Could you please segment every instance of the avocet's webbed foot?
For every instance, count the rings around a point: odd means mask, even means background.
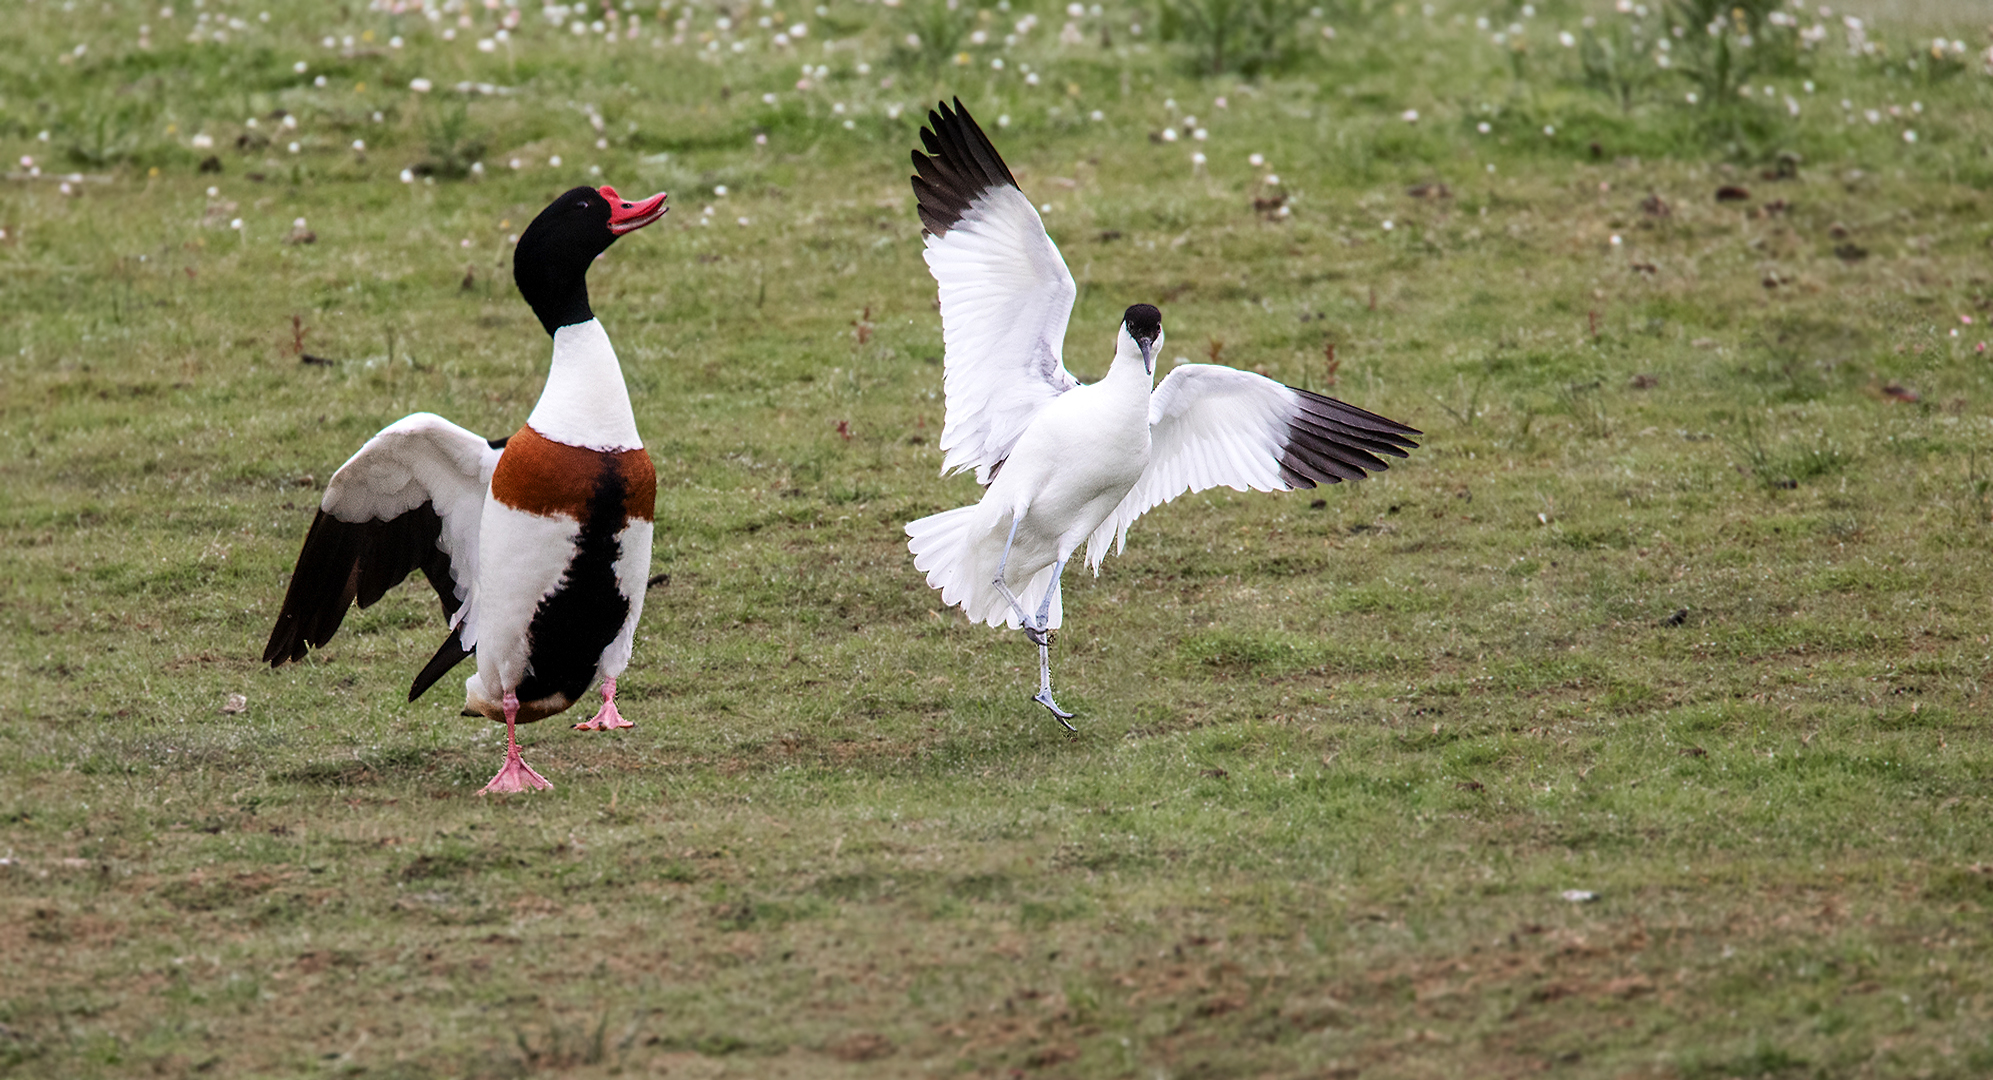
[[[1077,728],[1068,722],[1075,714],[1064,710],[1056,703],[1049,689],[1043,689],[1033,696],[1033,700],[1049,710],[1069,732],[1077,733]]]
[[[1034,646],[1047,647],[1051,644],[1053,631],[1026,624],[1021,627],[1027,638]]]

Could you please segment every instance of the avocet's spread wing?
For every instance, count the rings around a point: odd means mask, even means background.
[[[454,632],[416,682],[410,700],[472,651],[476,641],[471,590],[476,578],[478,534],[486,492],[504,443],[496,444],[430,413],[406,416],[373,437],[333,475],[306,538],[263,660],[276,667],[330,641],[353,603],[365,609],[419,568],[437,593]]]
[[[1268,492],[1336,483],[1389,468],[1382,455],[1404,458],[1419,445],[1410,438],[1422,432],[1337,400],[1288,386],[1266,377],[1220,365],[1186,364],[1173,369],[1152,395],[1150,404],[1151,454],[1148,466],[1129,494],[1090,538],[1087,559],[1096,571],[1110,549],[1121,551],[1131,524],[1148,510],[1182,494],[1219,486]]]
[[[924,231],[925,259],[938,284],[945,350],[944,380],[946,417],[939,445],[944,452],[943,474],[973,467],[979,482],[987,484],[1040,407],[1078,384],[1061,360],[1063,341],[1076,294],[1075,282],[1037,213],[986,136],[957,98],[952,110],[944,103],[931,113],[921,137],[929,155],[914,151],[912,182]]]

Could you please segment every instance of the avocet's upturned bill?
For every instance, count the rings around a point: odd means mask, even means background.
[[[1350,405],[1245,371],[1214,364],[1179,364],[1156,386],[1153,367],[1163,341],[1160,311],[1144,303],[1126,309],[1109,373],[1094,385],[1079,384],[1062,362],[1063,341],[1076,292],[1073,279],[1031,202],[959,99],[931,111],[912,181],[924,230],[925,259],[938,284],[945,350],[944,473],[970,469],[987,489],[979,503],[919,519],[905,526],[917,570],[973,621],[1022,629],[1040,651],[1038,701],[1063,722],[1072,717],[1052,698],[1048,633],[1061,625],[1060,576],[1082,541],[1094,572],[1111,550],[1120,551],[1136,518],[1179,495],[1219,486],[1273,492],[1335,483],[1389,467],[1383,456],[1405,458],[1420,431]]]
[[[515,250],[514,281],[553,341],[552,365],[542,394],[523,427],[506,438],[488,440],[430,413],[412,414],[376,434],[333,475],[307,536],[264,657],[274,668],[330,641],[354,601],[366,608],[418,568],[438,592],[451,632],[411,685],[411,702],[460,662],[475,654],[478,671],[466,680],[466,713],[507,724],[508,760],[484,791],[513,792],[552,785],[523,762],[513,727],[562,713],[599,683],[603,707],[578,729],[599,731],[631,726],[614,707],[615,681],[630,659],[649,571],[655,499],[654,468],[641,442],[617,355],[589,305],[585,273],[616,239],[665,215],[665,194],[630,202],[605,186],[573,188],[553,201],[525,230]]]

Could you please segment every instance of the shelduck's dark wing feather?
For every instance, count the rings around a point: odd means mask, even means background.
[[[920,136],[927,152],[914,151],[912,184],[923,229],[924,257],[937,284],[944,337],[946,416],[940,443],[944,473],[971,468],[986,485],[1040,408],[1078,383],[1062,362],[1063,341],[1076,293],[1075,282],[1035,209],[985,134],[958,100],[936,106]]]
[[[369,607],[418,569],[436,591],[452,630],[449,641],[418,678],[410,700],[475,648],[475,584],[478,529],[490,476],[502,451],[503,440],[492,442],[431,414],[414,414],[381,431],[333,475],[304,544],[262,659],[273,666],[299,659],[334,636],[351,606]]]
[[[427,689],[458,664],[475,653],[475,649],[464,645],[458,632],[453,631],[446,638],[434,655],[412,682],[407,700],[412,702],[419,698]]]
[[[1332,398],[1287,386],[1260,375],[1220,365],[1186,364],[1175,367],[1152,394],[1149,417],[1152,449],[1149,464],[1131,491],[1088,541],[1088,563],[1096,568],[1111,550],[1120,550],[1131,524],[1148,510],[1183,494],[1219,486],[1266,491],[1306,488],[1352,480],[1389,467],[1388,457],[1406,458],[1418,430]]]
[[[347,523],[319,509],[307,535],[263,659],[274,666],[303,658],[309,648],[324,645],[337,632],[350,606],[369,607],[419,568],[437,592],[446,618],[452,617],[463,603],[454,593],[449,556],[438,547],[443,521],[428,501],[394,519]]]

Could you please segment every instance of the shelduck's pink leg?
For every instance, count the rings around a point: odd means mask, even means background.
[[[633,723],[623,719],[616,708],[614,702],[616,680],[612,677],[606,680],[602,688],[602,706],[596,715],[590,720],[573,725],[573,730],[590,731],[602,731],[634,727]]]
[[[515,736],[515,722],[519,704],[516,694],[508,691],[502,699],[506,719],[508,739],[507,762],[491,781],[479,793],[511,793],[534,789],[551,789],[551,783],[523,762],[519,745]]]

